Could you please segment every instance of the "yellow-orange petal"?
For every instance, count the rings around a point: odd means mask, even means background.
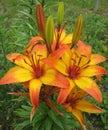
[[[34,49],[33,47],[31,53],[35,53],[37,61],[39,58],[39,60],[43,58],[46,58],[48,53],[47,50],[46,44],[38,44],[34,46]]]
[[[34,80],[31,80],[29,85],[31,86],[29,86],[30,98],[31,102],[33,106],[33,108],[31,112],[30,119],[32,120],[33,117],[37,107],[38,107],[39,101],[39,96],[42,83],[41,81],[37,79],[32,79]]]
[[[16,67],[11,68],[4,76],[0,81],[0,85],[6,84],[15,83],[25,82],[30,80],[34,78],[34,77],[33,73],[26,69],[16,66]]]
[[[54,67],[56,69],[60,72],[66,76],[68,76],[67,69],[67,67],[62,60],[56,60]]]
[[[28,57],[22,54],[18,53],[10,53],[12,54],[8,54],[7,57],[10,61],[15,63],[17,65],[27,69],[33,72],[33,68],[31,67],[31,63]]]
[[[99,102],[102,102],[102,95],[100,90],[97,84],[91,79],[87,77],[80,77],[74,80],[74,81],[79,88],[85,91],[89,94]]]
[[[71,80],[67,78],[70,84],[71,85],[67,88],[60,89],[60,92],[57,99],[57,103],[60,104],[64,103],[67,97],[75,86],[75,85],[72,80]]]
[[[68,97],[70,99],[74,99],[75,100],[83,98],[87,93],[81,89],[79,89],[76,85],[76,88],[75,86],[73,90],[72,88],[72,90]]]
[[[62,58],[62,56],[65,52],[66,51],[69,49],[67,45],[63,45],[62,47],[55,51],[50,54],[49,57],[42,59],[43,62],[52,67],[53,67],[57,64],[55,63],[61,56]]]
[[[72,40],[73,34],[69,34],[64,38],[65,39],[61,41],[61,44],[71,44]]]
[[[88,58],[91,54],[91,46],[88,45],[83,43],[82,41],[79,41],[77,45],[78,47],[76,50],[77,53],[82,55],[86,55]]]
[[[91,57],[89,65],[93,65],[97,64],[101,62],[104,62],[106,60],[105,57],[102,56],[98,54],[92,54]]]
[[[37,108],[33,107],[32,108],[30,115],[30,122],[31,122],[35,113],[36,109]]]
[[[57,70],[63,74],[67,76],[68,76],[68,73],[66,72],[67,70],[66,66],[62,60],[50,57],[48,58],[42,60],[42,61],[51,67]]]
[[[47,70],[46,70],[45,74],[40,78],[43,83],[49,85],[56,86],[62,88],[67,88],[69,85],[69,83],[67,79],[61,74],[55,70],[53,69],[49,69]]]
[[[76,118],[79,122],[83,128],[85,130],[86,130],[86,128],[84,124],[84,121],[82,113],[78,110],[76,109],[74,109],[69,106],[66,108],[67,111],[72,113]]]
[[[30,41],[29,43],[31,46],[36,45],[34,44],[41,42],[39,41],[44,41],[42,37],[38,36],[35,37],[33,37]]]
[[[62,45],[60,48],[53,52],[52,52],[48,58],[51,58],[56,59],[54,58],[59,59],[65,52],[66,51],[70,50],[69,49],[67,45]]]
[[[64,40],[64,39],[66,36],[66,31],[65,30],[61,30],[60,33],[61,33],[60,37],[60,41]],[[58,32],[57,31],[57,33],[58,33]]]
[[[22,57],[21,56],[23,57],[23,55],[19,53],[11,53],[6,56],[8,60],[11,60],[9,61],[14,62],[14,61],[18,56]]]
[[[98,66],[90,66],[88,67],[84,69],[83,68],[79,75],[80,76],[88,76],[89,77],[98,75],[102,74],[106,74],[106,71],[104,67]]]
[[[101,75],[96,75],[97,80],[99,81],[103,80],[102,79]]]
[[[75,105],[75,108],[82,111],[92,113],[103,113],[104,111],[104,110],[98,107],[92,103],[88,101],[83,99],[84,100],[78,100]],[[85,106],[86,106],[86,107],[85,108]]]
[[[72,58],[71,56],[72,56],[71,50],[68,48],[67,51],[66,50],[62,57],[63,63],[61,64],[65,63],[66,66],[69,66],[71,62]]]
[[[29,47],[27,47],[25,51],[27,54],[35,51],[34,49],[35,47],[36,46],[41,43],[44,42],[43,38],[39,36],[35,36],[37,37],[34,37],[30,40],[29,45],[30,43]]]

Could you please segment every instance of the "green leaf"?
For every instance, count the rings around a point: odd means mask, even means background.
[[[22,105],[22,108],[16,110],[15,113],[18,114],[19,117],[28,118],[30,118],[31,107],[30,106],[26,106]]]
[[[46,115],[43,113],[37,113],[39,114],[35,114],[33,119],[33,123],[36,123],[40,121],[40,123],[42,119],[43,120],[44,119]]]
[[[33,17],[31,17],[33,16],[28,13],[23,11],[18,11],[23,14],[29,18],[34,22],[34,25],[36,23]]]
[[[48,112],[48,116],[50,117],[50,120],[51,118],[53,122],[63,130],[64,130],[62,122],[60,121],[57,114],[51,110]]]
[[[33,125],[33,129],[31,130],[42,130],[40,129],[41,125],[43,125],[41,121],[40,121],[38,122]]]
[[[22,108],[27,111],[30,112],[31,112],[31,108],[33,107],[30,106],[25,105],[27,106],[23,105],[22,105]]]
[[[33,123],[35,123],[42,120],[46,117],[48,109],[48,108],[45,103],[41,103],[39,107],[37,109],[33,119]]]
[[[23,129],[28,127],[29,125],[30,127],[30,122],[31,121],[27,120],[23,122],[18,124],[15,126],[15,130],[23,130]]]
[[[51,129],[53,122],[49,117],[47,117],[44,122],[44,130],[51,130]]]
[[[22,6],[27,7],[32,9],[33,8],[30,4],[29,2],[22,0],[19,4],[19,6]]]

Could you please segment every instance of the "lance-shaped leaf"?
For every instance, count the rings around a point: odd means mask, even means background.
[[[45,31],[46,19],[44,13],[44,11],[41,5],[42,4],[37,4],[36,9],[36,13],[37,23],[40,34],[44,39],[45,37]]]
[[[65,3],[61,2],[60,1],[58,9],[57,18],[58,25],[61,25],[64,17],[64,4]]]
[[[51,44],[53,43],[54,37],[54,22],[52,16],[49,16],[46,23],[46,28],[45,32],[46,36],[46,40],[48,49],[50,51]]]
[[[74,32],[73,33],[72,44],[71,48],[72,47],[76,44],[77,44],[77,43],[80,39],[81,34],[82,32],[83,20],[82,15],[80,15],[77,20],[75,24]]]

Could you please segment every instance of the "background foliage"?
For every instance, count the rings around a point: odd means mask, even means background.
[[[35,12],[35,5],[39,0],[0,0],[1,5],[0,6],[0,62],[0,79],[4,74],[12,65],[6,58],[6,54],[13,52],[22,52],[24,46],[26,46],[31,38],[32,37],[38,34],[36,23]],[[74,23],[79,14],[83,14],[84,18],[83,39],[84,42],[92,46],[93,52],[101,54],[106,57],[107,61],[102,65],[108,70],[108,33],[108,0],[100,0],[100,4],[97,12],[94,12],[94,0],[53,0],[55,1],[48,0],[44,0],[44,7],[46,15],[47,16],[51,14],[55,19],[56,15],[58,2],[63,1],[65,6],[65,17],[64,21],[66,21],[66,29],[68,33],[72,32],[74,25]],[[11,95],[7,94],[7,92],[20,91],[25,92],[21,85],[6,85],[0,87],[0,129],[3,130],[14,130],[12,129],[19,130],[32,129],[34,124],[30,124],[29,119],[29,111],[31,108],[29,101],[24,97],[18,97]],[[103,94],[103,104],[98,104],[92,99],[97,105],[106,110],[106,112],[102,114],[97,115],[91,114],[85,114],[87,126],[88,126],[88,130],[108,130],[108,77],[107,75],[103,77],[103,81],[98,83],[100,87]],[[59,117],[56,114],[55,118],[51,119],[55,113],[53,111],[49,111],[48,117],[46,121],[50,120],[51,122],[50,124],[56,123],[56,121]],[[74,130],[76,129],[79,130],[81,129],[78,123],[74,122],[71,122]],[[36,129],[50,130],[51,125],[45,126],[45,122],[42,129],[41,127]],[[49,109],[43,103],[39,110],[41,113],[45,113],[42,108]],[[61,129],[63,130],[62,125],[58,123],[56,130]],[[66,119],[68,119],[70,115],[66,112]],[[44,118],[40,116],[40,120],[43,120]],[[52,125],[52,130],[54,130],[53,127]],[[29,107],[25,107],[25,105],[28,106]],[[37,121],[38,124],[39,117]],[[71,128],[66,129],[68,130]]]

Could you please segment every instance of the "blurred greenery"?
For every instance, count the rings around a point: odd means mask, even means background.
[[[29,40],[34,36],[38,34],[35,15],[35,6],[38,1],[39,0],[0,0],[0,55],[0,79],[4,74],[13,64],[12,64],[6,59],[6,55],[11,52],[22,52],[25,45],[26,46],[27,45]],[[83,33],[82,32],[83,40],[84,42],[90,45],[92,45],[93,51],[95,53],[101,54],[106,57],[106,62],[101,64],[107,69],[107,73],[108,71],[108,7],[108,0],[100,0],[99,9],[95,12],[94,13],[95,1],[93,0],[53,0],[55,1],[48,0],[44,0],[44,8],[46,15],[47,16],[51,15],[55,18],[53,19],[56,20],[58,2],[59,2],[63,1],[65,6],[65,15],[64,22],[66,22],[66,27],[67,33],[71,33],[73,30],[74,24],[79,14],[82,14],[84,18]],[[24,92],[26,90],[23,90],[22,86],[16,85],[6,85],[0,87],[0,129],[5,130],[13,130],[14,128],[15,122],[17,125],[17,119],[19,119],[15,111],[18,109],[22,108],[22,104],[25,105],[25,101],[26,100],[21,97],[18,98],[14,96],[6,94],[8,93],[6,92],[20,91]],[[102,77],[103,80],[100,82],[98,82],[99,85],[103,95],[103,100],[102,104],[99,104],[92,99],[90,99],[107,112],[98,115],[94,114],[85,114],[86,123],[88,127],[88,130],[108,130],[108,77],[107,75]],[[80,130],[79,126],[80,125],[76,124],[77,128],[75,129]],[[18,128],[21,126],[17,126],[16,130],[21,130]]]

